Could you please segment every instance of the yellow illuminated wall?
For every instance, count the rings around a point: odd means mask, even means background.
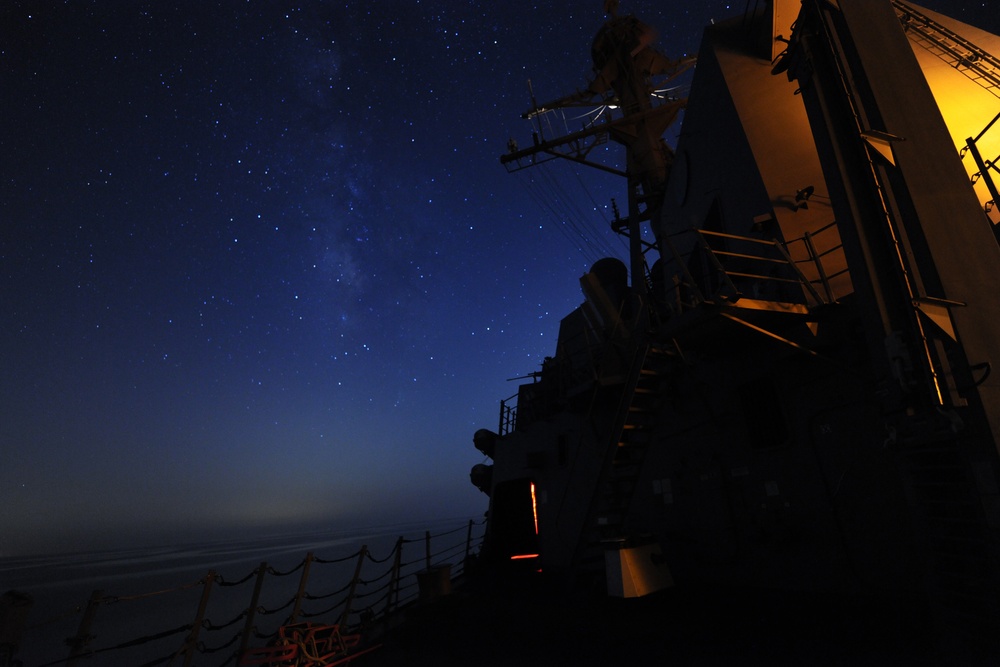
[[[969,75],[937,55],[917,40],[911,37],[911,43],[955,143],[956,150],[961,150],[967,145],[967,139],[977,137],[1000,112],[1000,88],[988,88],[975,81]],[[991,54],[1000,57],[1000,37],[927,10],[920,9],[927,16]],[[999,121],[976,142],[984,160],[992,161],[1000,156],[1000,121]],[[991,198],[983,180],[979,179],[975,186],[976,194],[984,207]],[[963,161],[971,178],[980,169],[970,154],[965,154]],[[989,216],[994,225],[1000,223],[1000,203],[992,207]],[[1000,173],[994,170],[992,174],[995,183],[1000,187]]]

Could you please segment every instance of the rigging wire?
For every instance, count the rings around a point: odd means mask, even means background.
[[[552,201],[559,205],[561,213],[560,222],[565,225],[591,250],[597,250],[595,240],[580,223],[574,210],[569,196],[549,170],[540,171],[540,176],[545,182],[549,191],[552,195]]]
[[[584,181],[577,169],[573,173],[583,195],[570,196],[562,181],[542,164],[538,164],[534,170],[540,177],[522,178],[522,184],[536,203],[552,217],[561,234],[589,261],[593,262],[603,257],[627,258],[630,254],[626,236],[612,232],[617,237],[617,244],[607,237],[613,223],[595,199],[591,190]],[[586,117],[585,127],[592,126],[609,108],[606,104],[569,119],[564,110],[558,110],[555,120],[560,120],[569,134],[569,120],[576,121]],[[677,93],[686,90],[689,83],[657,88],[652,92],[652,96],[661,100],[673,100]],[[551,132],[555,131],[551,113],[543,113],[537,120],[540,132],[546,128]],[[593,209],[588,211],[585,203],[588,199]]]
[[[548,181],[553,192],[557,193],[559,197],[556,201],[564,201],[566,213],[565,221],[578,236],[601,256],[617,256],[616,248],[607,240],[606,232],[610,227],[610,221],[604,218],[602,226],[593,221],[593,216],[580,206],[578,197],[571,197],[560,181],[550,170],[542,174]],[[580,172],[574,170],[577,182],[599,215],[601,209],[580,176]],[[574,119],[575,121],[584,116],[590,116],[584,127],[592,126],[602,113],[604,106],[596,111],[592,110]],[[566,134],[570,134],[570,129],[565,110],[560,110],[559,115],[562,119]]]
[[[612,220],[608,217],[601,214],[601,208],[595,199],[590,189],[584,183],[579,171],[574,171],[574,175],[581,188],[586,194],[592,205],[604,224],[605,229],[611,228],[612,224]],[[616,233],[614,236],[620,249],[619,251],[625,253],[626,257],[628,253],[628,244],[625,238],[621,235]],[[616,255],[616,251],[612,243],[608,242],[606,244],[609,255]],[[606,237],[601,236],[602,239]]]
[[[566,223],[593,249],[600,254],[605,255],[609,254],[614,255],[615,251],[600,228],[593,223],[590,216],[580,207],[577,197],[570,196],[562,181],[555,176],[552,171],[543,174],[548,179],[550,189],[556,194],[556,201],[562,202]]]
[[[620,257],[624,256],[621,249],[616,249],[613,243],[607,238],[610,222],[603,219],[604,225],[594,221],[594,214],[578,203],[583,195],[571,195],[552,171],[535,169],[533,173],[538,174],[539,178],[530,177],[522,178],[522,183],[532,199],[556,221],[556,228],[591,264],[606,256]],[[576,176],[580,186],[600,216],[600,208],[577,172]],[[625,242],[620,242],[623,249]]]
[[[529,176],[521,179],[526,190],[539,207],[545,211],[556,222],[555,227],[567,240],[572,245],[581,253],[588,262],[593,263],[600,259],[599,255],[590,244],[587,238],[572,234],[566,225],[562,224],[563,217],[555,207],[551,196],[543,192],[540,184],[533,178]]]

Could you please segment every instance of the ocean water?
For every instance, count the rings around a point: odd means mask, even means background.
[[[351,619],[354,623],[365,608],[377,615],[384,611],[397,540],[402,536],[400,602],[416,597],[415,573],[426,566],[425,532],[431,532],[432,563],[460,564],[465,554],[469,519],[455,519],[438,522],[378,527],[336,533],[308,532],[174,546],[0,559],[0,592],[13,590],[31,595],[32,602],[17,657],[27,667],[64,663],[69,654],[68,639],[77,636],[87,603],[96,590],[100,599],[90,630],[92,654],[79,662],[88,665],[114,665],[171,664],[167,658],[182,647],[187,631],[121,648],[116,647],[182,627],[194,622],[210,569],[220,577],[210,586],[205,616],[210,624],[201,628],[198,641],[206,651],[195,656],[194,665],[223,665],[238,647],[256,581],[253,571],[264,561],[268,566],[257,607],[274,613],[257,613],[254,624],[260,634],[271,635],[288,617],[301,582],[307,553],[313,553],[305,590],[310,599],[303,600],[301,610],[316,617],[298,620],[332,621],[340,614],[348,585],[358,567],[360,546],[366,545],[368,556],[361,560],[361,573]],[[478,546],[484,526],[473,524],[473,552]],[[250,646],[264,645],[264,639],[252,639]]]

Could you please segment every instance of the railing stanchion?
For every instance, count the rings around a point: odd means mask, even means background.
[[[91,638],[90,631],[98,606],[102,602],[103,590],[94,590],[92,593],[83,616],[80,623],[76,636],[70,639],[71,646],[71,650],[67,665],[72,667],[77,664],[77,659],[84,653],[89,644]]]
[[[301,602],[306,592],[306,588],[310,571],[311,564],[314,559],[314,553],[311,551],[307,553],[303,566],[303,571],[301,576],[298,590],[296,594],[293,610],[288,620],[289,624],[296,622],[301,610]]]
[[[429,530],[425,532],[425,566],[427,571],[430,571],[431,567],[431,534]]]
[[[806,231],[803,236],[803,239],[810,257],[816,267],[824,289],[828,304],[835,301],[831,286],[820,258],[817,253],[813,240],[813,235]]]
[[[184,654],[184,659],[183,663],[184,667],[189,667],[193,664],[194,655],[197,649],[197,640],[204,620],[212,585],[216,578],[216,572],[210,569],[205,578],[202,593],[194,622],[182,650]]]
[[[400,573],[402,565],[402,551],[404,539],[401,535],[396,542],[394,559],[391,572],[389,588],[384,615],[385,628],[388,629],[389,619],[390,613],[395,610],[398,604]]]
[[[340,620],[340,625],[346,629],[353,603],[356,592],[357,586],[360,581],[360,577],[364,561],[367,555],[367,545],[362,545],[358,555],[355,571],[351,581],[349,591],[345,603],[345,607]]]
[[[470,554],[471,550],[472,536],[474,523],[474,519],[470,519],[468,523],[466,543],[465,550],[465,555],[463,563],[463,572],[465,567],[464,563],[468,561]]]
[[[246,651],[249,644],[251,633],[253,632],[256,613],[259,605],[259,600],[262,589],[264,579],[266,575],[267,567],[266,561],[262,561],[258,567],[257,575],[250,605],[247,610],[247,616],[242,635],[239,651],[237,655],[237,661]]]

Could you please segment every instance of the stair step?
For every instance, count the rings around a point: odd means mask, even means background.
[[[673,351],[649,345],[645,350],[638,349],[637,365],[632,365],[627,379],[619,373],[613,377],[614,384],[624,384],[622,399],[625,412],[618,412],[616,428],[621,428],[609,445],[614,449],[607,451],[606,464],[590,502],[590,513],[585,533],[577,545],[577,562],[586,562],[590,551],[596,548],[595,541],[612,537],[620,537],[621,529],[636,493],[645,452],[653,440],[653,430],[659,422],[657,410],[662,394],[663,368],[676,355]],[[608,378],[601,378],[601,384],[611,384]]]
[[[613,466],[609,472],[616,479],[626,479],[632,477],[638,477],[641,466],[642,460],[634,457],[624,456],[613,460]]]
[[[635,487],[635,477],[630,476],[628,477],[615,477],[603,484],[601,488],[607,495],[626,492],[631,493]]]
[[[648,427],[644,424],[627,423],[623,428],[627,431],[640,431],[643,429]]]
[[[649,439],[639,439],[635,440],[625,439],[618,443],[614,456],[614,460],[621,460],[626,458],[635,459],[638,455],[640,458],[649,446]]]
[[[656,421],[649,413],[632,413],[629,417],[624,426],[634,428],[648,428],[654,425]]]
[[[640,465],[644,459],[645,447],[633,447],[625,446],[619,447],[613,460],[613,469],[616,469],[623,465]]]

